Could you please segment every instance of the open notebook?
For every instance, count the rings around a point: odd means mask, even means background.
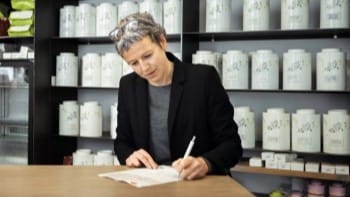
[[[162,165],[157,168],[158,169],[139,168],[131,169],[129,170],[112,172],[99,174],[98,176],[113,179],[113,180],[125,182],[139,188],[144,187],[162,184],[167,183],[174,182],[182,180],[178,175],[178,172],[172,167],[164,165]]]

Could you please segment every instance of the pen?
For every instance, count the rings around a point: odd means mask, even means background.
[[[183,158],[185,158],[189,156],[191,151],[192,151],[193,146],[196,138],[194,135],[190,142],[187,148]]]

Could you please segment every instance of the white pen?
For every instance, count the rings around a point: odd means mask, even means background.
[[[185,158],[189,156],[192,150],[196,137],[194,135],[190,142],[187,148],[183,158]]]

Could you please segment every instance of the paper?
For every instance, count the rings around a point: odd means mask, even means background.
[[[158,169],[141,168],[137,168],[129,170],[113,172],[99,174],[98,176],[113,179],[113,180],[125,182],[129,184],[139,188],[144,187],[156,185],[173,182],[176,182],[182,180],[178,175],[178,173],[174,168],[169,166],[162,165],[157,168]]]

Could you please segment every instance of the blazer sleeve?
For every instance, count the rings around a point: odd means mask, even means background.
[[[129,156],[134,150],[134,145],[131,127],[131,123],[128,112],[128,107],[127,103],[128,99],[127,92],[128,86],[127,88],[128,83],[127,83],[125,78],[120,79],[120,84],[118,94],[118,114],[117,118],[118,123],[116,131],[117,133],[117,137],[115,141],[114,142],[114,150],[118,158],[118,159],[122,165],[125,165],[126,161],[126,160]]]
[[[240,159],[242,155],[242,149],[240,137],[238,134],[238,129],[237,125],[233,119],[234,114],[234,110],[232,105],[226,92],[222,85],[220,78],[215,68],[211,67],[206,85],[207,89],[207,105],[208,109],[207,114],[212,133],[214,144],[214,148],[210,151],[203,154],[203,157],[207,159],[211,163],[212,167],[212,173],[228,173],[230,168],[237,164]]]

